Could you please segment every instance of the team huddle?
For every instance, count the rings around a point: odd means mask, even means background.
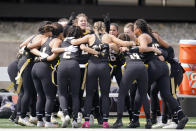
[[[183,70],[180,65],[174,58],[174,52],[172,47],[160,37],[160,35],[152,30],[145,20],[139,19],[132,23],[127,23],[124,27],[124,33],[119,33],[119,25],[115,23],[111,23],[108,14],[104,18],[104,22],[101,21],[95,22],[92,27],[88,22],[87,16],[83,13],[76,15],[73,13],[68,20],[63,18],[56,22],[47,21],[38,29],[38,33],[33,35],[28,38],[21,44],[17,55],[17,59],[8,66],[8,73],[12,82],[14,83],[14,88],[18,95],[18,99],[15,111],[10,118],[18,124],[25,126],[34,126],[50,128],[59,126],[55,118],[57,113],[62,122],[61,127],[66,128],[71,124],[73,128],[78,128],[82,120],[85,120],[81,127],[88,128],[93,126],[92,119],[95,117],[100,125],[104,128],[121,128],[123,125],[122,119],[125,106],[129,115],[130,123],[126,126],[129,128],[135,128],[140,127],[139,118],[140,111],[142,104],[144,109],[146,120],[145,128],[170,128],[183,129],[188,121],[187,117],[183,112],[175,94],[175,90],[182,80],[179,76],[183,74]],[[110,100],[109,96],[111,84],[111,79],[115,76],[119,88],[117,102],[117,121],[111,125],[108,124],[110,105]],[[163,102],[163,110],[161,115],[158,95],[159,91]],[[86,65],[81,68],[80,65]]]

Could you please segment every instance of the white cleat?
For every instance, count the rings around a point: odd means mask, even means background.
[[[70,123],[70,119],[69,115],[65,115],[67,116],[61,118],[62,122],[62,126],[61,124],[62,128],[66,128]]]
[[[35,126],[31,123],[30,123],[27,117],[23,118],[19,117],[18,123],[21,125],[26,126]]]
[[[58,124],[58,122],[55,116],[53,115],[51,115],[51,122],[54,124]]]
[[[38,121],[37,123],[37,127],[45,127],[45,123],[42,121]]]
[[[75,119],[72,123],[72,128],[78,128],[79,127],[77,121]]]
[[[30,123],[31,121],[31,123],[36,125],[38,120],[37,121],[37,117],[34,117],[30,116],[29,121]]]
[[[161,123],[162,121],[162,116],[157,116],[157,123]]]
[[[57,116],[60,118],[64,117],[63,116],[63,112],[62,111],[58,111]]]
[[[153,130],[154,129],[161,128],[167,125],[168,124],[165,124],[161,122],[162,123],[159,123],[152,125]]]
[[[177,128],[177,124],[175,122],[171,122],[162,128],[167,129],[176,129]]]
[[[78,114],[77,123],[80,124],[82,123],[82,120],[83,116],[81,112],[78,112]]]
[[[94,117],[91,113],[89,120],[89,125],[92,126],[94,125]]]
[[[46,128],[57,128],[59,126],[56,124],[54,124],[50,122],[46,122],[45,125]]]

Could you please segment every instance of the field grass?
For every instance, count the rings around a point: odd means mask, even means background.
[[[33,128],[37,129],[36,128],[38,129],[39,128],[35,126],[33,127],[27,127],[14,124],[16,123],[11,122],[7,119],[0,119],[0,128]],[[196,117],[189,117],[189,121],[186,126],[185,129],[196,129]],[[127,124],[128,126],[129,121],[127,117],[124,117],[123,120],[123,124],[124,124],[123,128],[126,128]],[[141,127],[139,128],[144,128],[145,123],[145,119],[144,118],[140,118],[140,123]],[[111,125],[115,122],[116,118],[115,117],[111,117],[109,120],[109,124]],[[92,127],[90,128],[102,128],[102,126],[98,125],[96,119],[95,121],[95,125]],[[59,124],[61,124],[60,119],[58,119]],[[70,126],[67,128],[71,128],[71,124]]]

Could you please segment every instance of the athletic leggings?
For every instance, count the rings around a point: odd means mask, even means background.
[[[23,83],[23,85],[21,91],[25,91],[19,94],[19,97],[21,97],[21,118],[25,118],[30,105],[31,103],[31,109],[30,107],[31,114],[32,116],[36,116],[36,108],[35,108],[37,97],[36,91],[34,86],[31,74],[31,71],[34,64],[35,63],[31,61],[24,70],[21,77],[22,77]],[[20,70],[22,66],[26,61],[26,59],[24,55],[19,61],[18,64],[18,69]]]
[[[18,60],[16,60],[14,61],[8,65],[8,71],[7,69],[9,77],[12,83],[13,81],[14,84],[14,89],[17,90],[17,86],[15,78],[17,76],[18,70],[18,66],[17,68],[18,62]]]
[[[180,119],[185,116],[184,115],[178,102],[171,94],[170,89],[170,82],[169,71],[168,67],[165,62],[163,62],[157,59],[152,59],[152,60],[148,62],[148,70],[149,86],[150,87],[152,83],[156,81],[157,86],[160,91],[160,93],[163,99],[168,103],[170,107],[173,112],[178,112],[179,116],[178,114],[179,119]]]
[[[50,119],[52,111],[53,111],[56,99],[56,97],[57,87],[52,83],[51,74],[52,71],[48,64],[45,62],[37,62],[39,63],[35,63],[32,70],[32,76],[34,84],[35,85],[38,96],[38,99],[36,105],[36,110],[37,116],[39,121],[42,121],[42,118],[44,114],[44,110],[45,111],[46,121],[50,122]]]
[[[141,104],[140,106],[141,101],[146,100],[147,100],[147,88],[148,82],[147,71],[145,65],[140,61],[127,61],[127,64],[124,75],[123,74],[122,80],[120,86],[119,95],[118,99],[117,106],[118,119],[121,118],[124,110],[125,97],[128,91],[134,80],[137,80],[138,88],[138,92],[141,99],[137,99],[137,97],[135,98],[134,111],[135,112],[140,110]],[[148,109],[146,109],[147,116],[149,117],[150,115],[150,108],[148,105]],[[136,93],[137,95],[137,92]]]
[[[109,96],[111,81],[110,72],[110,68],[108,64],[108,62],[94,61],[89,60],[89,62],[87,72],[86,90],[86,99],[84,108],[85,110],[85,121],[88,121],[89,119],[90,113],[91,113],[93,98],[98,86],[98,80],[99,82],[101,92],[102,110],[103,117],[103,121],[106,122],[108,121],[110,100],[109,101]]]
[[[70,92],[68,91],[71,91],[72,101],[73,119],[75,120],[77,119],[77,115],[79,110],[79,99],[80,81],[80,69],[78,61],[74,60],[61,60],[59,66],[58,65],[57,77],[57,81],[59,89],[59,99],[61,108],[65,116],[68,115],[68,97]],[[69,86],[70,84],[70,88]]]

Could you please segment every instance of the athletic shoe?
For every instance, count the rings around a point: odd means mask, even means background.
[[[138,121],[136,121],[132,120],[127,127],[130,128],[135,128],[140,127],[139,119]]]
[[[16,113],[11,113],[13,114],[9,117],[9,121],[14,122],[16,118]]]
[[[85,121],[82,125],[81,129],[82,128],[89,128],[90,126],[89,125],[89,121]]]
[[[97,116],[97,119],[98,125],[102,125],[103,124],[103,120],[102,116]]]
[[[45,123],[42,121],[37,121],[37,127],[45,127]]]
[[[59,126],[56,124],[54,124],[50,122],[46,122],[45,125],[46,128],[57,128]]]
[[[79,127],[77,121],[75,120],[73,120],[72,124],[72,128],[78,128]]]
[[[110,128],[109,124],[107,123],[109,122],[103,122],[103,123],[102,127],[105,128]]]
[[[64,117],[63,116],[63,112],[62,111],[58,111],[57,116],[60,118]]]
[[[177,128],[177,124],[174,122],[170,122],[170,123],[162,127],[162,128],[167,129],[176,129]]]
[[[186,116],[182,118],[177,125],[176,129],[184,129],[185,126],[188,121],[188,116],[187,118]]]
[[[23,118],[19,117],[18,123],[23,126],[35,126],[31,123],[30,123],[27,117]]]
[[[89,120],[89,125],[92,126],[94,125],[94,117],[91,113]]]
[[[161,122],[153,125],[152,126],[153,129],[161,128],[167,125],[168,124],[165,124]]]
[[[157,116],[157,123],[158,123],[162,122],[162,116]]]
[[[58,122],[55,116],[53,115],[51,115],[51,122],[54,124],[58,124]]]
[[[116,121],[112,126],[112,128],[119,128],[123,126],[122,119],[117,119]]]
[[[152,128],[152,124],[151,119],[147,119],[147,121],[145,127],[147,129],[151,129]]]
[[[77,121],[78,124],[81,124],[83,116],[81,112],[78,112],[78,116]]]
[[[30,116],[29,121],[30,123],[31,121],[31,123],[36,125],[37,123],[37,117],[34,117]]]
[[[62,128],[66,128],[69,124],[70,123],[70,119],[69,115],[65,115],[67,116],[61,118],[62,122],[62,126],[61,124]]]

